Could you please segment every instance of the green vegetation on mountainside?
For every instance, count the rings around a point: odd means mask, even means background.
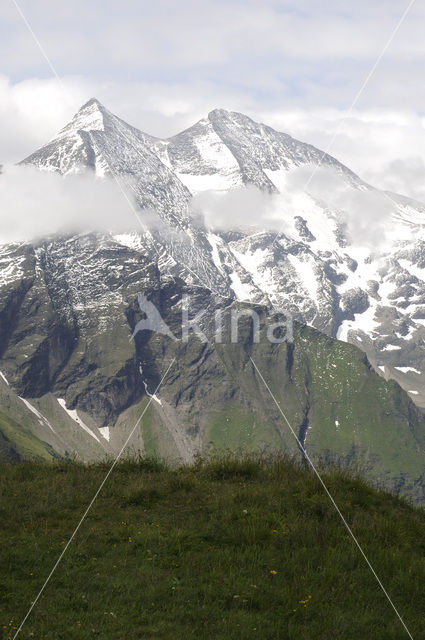
[[[141,314],[135,303],[128,311],[128,325],[111,317],[111,331],[95,332],[78,340],[67,363],[55,380],[52,391],[28,397],[32,404],[53,425],[51,430],[17,397],[13,378],[10,387],[0,379],[0,404],[7,419],[29,430],[38,443],[33,455],[39,456],[39,448],[64,456],[92,462],[117,453],[149,400],[145,388],[151,395],[160,383],[169,363],[173,363],[157,394],[161,402],[152,401],[129,446],[129,450],[186,463],[211,452],[283,452],[288,455],[301,455],[297,443],[251,361],[252,357],[294,430],[313,458],[329,459],[361,469],[370,480],[413,497],[416,501],[425,503],[425,416],[395,382],[385,380],[374,372],[363,353],[353,345],[334,340],[311,328],[294,324],[294,343],[271,344],[265,335],[271,322],[266,308],[257,306],[261,327],[259,344],[253,342],[251,320],[246,316],[240,318],[238,343],[229,343],[229,318],[232,311],[246,312],[246,305],[230,302],[223,313],[223,343],[201,342],[193,332],[187,342],[148,331],[137,333],[135,341],[129,341],[129,328],[136,324]],[[181,307],[176,302],[182,294],[179,283],[173,282],[150,294],[176,337],[181,334]],[[209,291],[197,288],[192,291],[192,314],[207,309],[206,317],[212,322],[215,315],[214,299]],[[63,397],[68,409],[75,409],[96,437],[83,430],[56,401]],[[15,446],[21,458],[32,458],[31,450]],[[97,429],[108,426],[108,439]],[[47,355],[41,366],[49,368]],[[14,444],[12,426],[9,440]],[[91,331],[97,326],[92,317]]]
[[[50,460],[56,457],[55,453],[51,447],[46,443],[39,440],[30,429],[15,421],[8,416],[0,412],[0,461],[16,462],[27,459]]]

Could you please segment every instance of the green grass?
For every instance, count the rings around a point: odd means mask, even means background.
[[[124,461],[115,468],[18,638],[133,640],[137,638],[160,639],[274,640],[397,639],[408,637],[313,473],[288,460],[259,461],[249,456],[239,460],[229,457],[171,470],[156,459]],[[0,638],[11,639],[108,469],[108,464],[43,463],[27,462],[19,465],[3,464],[0,468]],[[326,470],[323,478],[416,640],[425,637],[425,512],[390,494],[374,490],[362,480],[337,470]]]
[[[22,457],[34,458],[48,461],[55,455],[52,447],[38,439],[26,426],[14,420],[0,411],[0,460],[13,461]]]
[[[257,450],[260,451],[266,447],[271,448],[275,451],[279,451],[280,445],[278,436],[265,426],[261,415],[243,409],[229,402],[224,408],[216,412],[211,421],[204,439],[216,452],[231,451],[239,451],[247,453]]]

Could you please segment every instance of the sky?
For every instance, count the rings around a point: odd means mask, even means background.
[[[425,4],[416,0],[385,52],[383,50],[410,1],[399,0],[339,1],[211,0],[120,0],[55,2],[48,0],[7,0],[0,3],[0,55],[2,62],[0,81],[0,163],[16,162],[53,137],[83,103],[94,95],[120,117],[149,133],[163,137],[171,135],[194,123],[210,110],[219,107],[239,111],[325,150],[338,130],[329,152],[374,185],[425,200],[425,84],[422,79],[425,66]],[[348,111],[380,54],[384,54],[345,121]]]

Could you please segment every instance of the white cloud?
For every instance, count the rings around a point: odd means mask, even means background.
[[[374,190],[366,191],[355,189],[350,185],[333,169],[321,167],[315,171],[315,179],[308,185],[306,197],[300,197],[314,169],[313,165],[305,165],[289,172],[282,192],[278,194],[271,194],[260,191],[257,187],[251,186],[227,192],[208,191],[195,195],[192,205],[194,215],[203,217],[208,227],[219,230],[242,229],[265,229],[284,233],[287,226],[292,227],[294,218],[298,216],[304,217],[306,208],[321,203],[324,209],[330,209],[336,217],[350,240],[357,246],[362,246],[374,249],[387,241],[387,232],[392,228],[391,218],[395,210],[394,204],[386,195]]]
[[[344,225],[349,238],[356,246],[367,246],[372,249],[387,242],[387,233],[391,227],[391,218],[395,211],[395,205],[385,194],[374,190],[361,190],[353,188],[337,173],[333,169],[326,167],[321,167],[314,172],[314,178],[309,184],[307,190],[312,196],[336,213],[338,217],[338,221]],[[289,194],[294,196],[302,190],[312,174],[312,166],[305,166],[289,173],[288,190]],[[286,199],[285,193],[282,200]]]
[[[9,162],[18,162],[48,140],[71,118],[73,113],[79,106],[78,102],[83,98],[84,94],[79,85],[72,86],[72,92],[75,97],[75,105],[69,105],[65,100],[56,79],[41,80],[33,79],[11,84],[7,77],[0,75],[0,163]]]
[[[414,198],[425,199],[424,180],[420,168],[425,161],[425,118],[411,110],[403,109],[356,109],[343,125],[333,143],[329,153],[335,157],[366,181],[376,187],[401,193]],[[344,112],[333,109],[314,109],[270,110],[259,113],[260,118],[277,129],[288,132],[296,138],[314,145],[323,150],[327,150],[336,130],[345,116]]]
[[[220,95],[240,89],[265,107],[334,105],[340,108],[348,106],[391,34],[406,7],[402,1],[360,0],[354,5],[347,0],[318,3],[314,0],[245,0],[158,0],[154,3],[143,0],[122,0],[119,5],[111,0],[76,1],[58,4],[52,0],[20,0],[23,11],[60,77],[83,76],[97,82],[155,84],[186,87],[214,85]],[[424,4],[415,3],[379,65],[362,97],[362,106],[402,105],[421,110],[425,97],[425,89],[420,79],[425,57],[423,38]],[[5,72],[16,81],[24,78],[48,76],[52,73],[12,2],[0,3],[0,54]]]
[[[253,227],[274,229],[278,230],[282,222],[279,207],[278,197],[272,194],[264,193],[253,185],[227,192],[207,191],[195,195],[192,201],[192,210],[195,215],[202,215],[208,227],[220,230],[230,229],[240,227]]]
[[[389,3],[382,0],[372,3],[360,0],[355,5],[345,0],[319,4],[314,0],[291,2],[268,0],[182,0],[177,3],[172,0],[159,0],[154,3],[137,0],[122,0],[118,6],[111,0],[93,0],[89,3],[79,0],[59,4],[51,0],[20,0],[20,5],[42,44],[62,75],[85,72],[98,75],[135,70],[139,73],[184,69],[187,73],[200,68],[210,72],[219,66],[228,67],[228,72],[244,66],[258,74],[261,67],[267,72],[267,67],[279,68],[283,57],[306,61],[314,65],[323,60],[354,59],[359,62],[376,56],[388,38],[405,8],[404,3],[397,1]],[[7,51],[9,69],[25,70],[38,73],[44,62],[34,54],[33,44],[20,17],[11,3],[3,3],[0,12],[4,30],[0,43],[0,53]],[[425,12],[424,7],[418,2],[412,9],[387,55],[401,57],[424,56],[421,18]]]
[[[115,183],[111,180],[95,180],[92,173],[62,177],[56,173],[43,172],[28,166],[6,167],[4,172],[0,177],[0,242],[32,240],[52,234],[94,230],[122,232],[139,226],[133,212]]]
[[[380,167],[370,168],[368,174],[370,181],[378,185],[383,189],[413,197],[421,202],[425,203],[425,160],[423,156],[411,156],[405,157],[401,157],[382,164]]]

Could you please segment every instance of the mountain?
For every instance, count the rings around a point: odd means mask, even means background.
[[[97,178],[113,179],[124,193],[134,198],[135,232],[123,234],[87,233],[0,246],[0,453],[6,458],[73,456],[90,461],[118,451],[151,395],[155,396],[131,444],[134,449],[187,461],[212,449],[281,449],[299,455],[294,438],[288,434],[249,358],[253,356],[310,455],[360,464],[370,478],[424,501],[425,420],[417,405],[425,404],[425,382],[422,369],[425,311],[423,231],[424,206],[409,199],[375,190],[331,156],[237,113],[216,110],[182,133],[163,141],[127,125],[93,98],[54,139],[22,162],[65,175],[91,170]],[[142,315],[137,302],[140,293],[156,305],[167,325],[179,336],[184,296],[189,296],[191,316],[204,313],[200,326],[208,332],[215,314],[254,305],[262,319],[262,341],[255,345],[249,323],[239,344],[204,343],[194,334],[187,343],[147,331],[130,339]],[[275,213],[272,225],[240,214],[238,201],[230,200],[229,220],[218,226],[202,216],[210,198],[239,196],[260,197]],[[264,337],[272,308],[285,308],[295,319],[294,344],[272,345]],[[157,396],[155,391],[164,370],[177,357]],[[320,166],[316,180],[325,187],[319,192],[311,175],[312,165]]]
[[[143,209],[153,209],[165,226],[162,231],[141,231],[144,247],[152,249],[151,237],[167,269],[191,283],[206,286],[225,297],[232,290],[236,299],[282,305],[298,319],[334,337],[350,341],[364,350],[378,373],[398,381],[419,406],[425,406],[425,376],[423,372],[425,325],[425,206],[410,199],[374,189],[331,156],[238,113],[216,110],[184,132],[165,140],[149,136],[126,124],[93,99],[83,106],[72,121],[49,143],[23,162],[65,174],[92,167],[98,176],[113,175],[125,185],[131,184],[138,205]],[[226,230],[200,228],[190,215],[191,195],[210,192],[229,193],[249,184],[277,196],[278,222],[275,230],[262,228],[260,219],[254,228],[232,228],[231,219]],[[316,188],[317,174],[311,179],[312,166],[329,172],[322,189]],[[294,187],[290,182],[298,171],[305,171],[304,185]],[[170,239],[169,225],[180,233]],[[335,203],[335,190],[340,195]]]
[[[64,255],[64,241],[48,248],[56,269],[51,271],[52,259],[43,257],[43,272],[31,261],[21,280],[29,287],[15,307],[8,306],[11,331],[5,350],[2,342],[2,376],[0,392],[4,439],[10,443],[6,458],[24,459],[31,450],[40,457],[76,455],[85,460],[99,459],[118,452],[149,400],[153,398],[141,426],[131,444],[131,450],[191,462],[200,453],[231,450],[258,451],[283,450],[292,455],[299,455],[297,443],[288,429],[255,370],[250,357],[267,378],[270,387],[300,439],[312,457],[342,460],[361,465],[371,480],[408,493],[421,502],[425,498],[423,476],[425,441],[425,423],[423,415],[396,383],[379,378],[358,348],[328,337],[314,329],[295,323],[293,343],[271,344],[265,337],[271,321],[269,308],[256,306],[262,324],[258,344],[253,343],[250,317],[241,315],[239,341],[229,343],[231,310],[243,311],[244,306],[228,298],[226,305],[207,289],[192,287],[177,279],[161,282],[156,266],[143,260],[143,256],[97,236],[68,239],[68,255]],[[135,340],[128,340],[143,315],[136,302],[139,290],[153,303],[176,338],[181,337],[182,295],[190,295],[191,315],[205,314],[199,325],[210,341],[204,342],[192,334],[187,342],[149,331],[136,333]],[[87,290],[85,264],[97,264],[103,288]],[[215,342],[213,320],[216,310],[222,310],[223,343]],[[156,395],[155,390],[170,363],[173,367]],[[9,289],[10,299],[18,300],[18,290]],[[71,279],[76,287],[72,292],[65,284]],[[16,425],[7,431],[4,427],[11,419]]]

